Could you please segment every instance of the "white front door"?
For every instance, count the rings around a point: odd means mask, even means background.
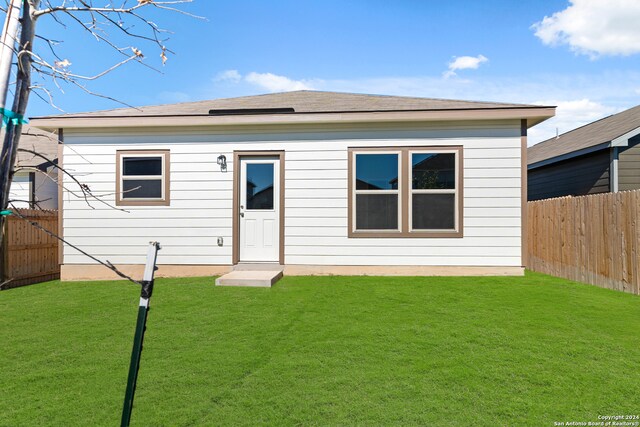
[[[240,218],[239,222],[240,262],[279,262],[279,222],[280,178],[279,157],[251,157],[240,157],[240,203],[239,210]]]

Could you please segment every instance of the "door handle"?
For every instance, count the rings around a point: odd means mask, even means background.
[[[242,205],[240,205],[240,217],[244,217],[244,211],[243,213],[244,206]]]
[[[244,212],[240,212],[240,217],[244,217]]]

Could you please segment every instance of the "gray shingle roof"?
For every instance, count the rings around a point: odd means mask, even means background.
[[[42,155],[48,159],[53,160],[57,159],[58,139],[57,135],[25,125],[22,129],[22,133],[18,147],[35,151]],[[23,152],[17,152],[16,164],[19,166],[34,167],[46,163],[46,160],[32,154]]]
[[[137,108],[124,108],[109,110],[61,115],[55,117],[111,117],[209,115],[209,110],[256,109],[293,108],[296,113],[368,112],[385,111],[456,110],[540,108],[539,105],[516,104],[408,97],[359,94],[332,92],[308,91],[295,91],[289,92],[202,101],[141,107]]]
[[[591,123],[568,132],[561,135],[557,138],[553,138],[546,140],[528,148],[527,159],[529,165],[592,147],[609,142],[618,137],[634,129],[640,127],[640,105]]]

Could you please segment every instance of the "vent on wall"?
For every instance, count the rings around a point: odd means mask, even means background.
[[[213,109],[209,110],[209,115],[247,115],[270,114],[280,114],[293,113],[295,112],[294,108],[246,108],[242,109]]]

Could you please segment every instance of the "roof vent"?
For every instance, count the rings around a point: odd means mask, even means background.
[[[244,108],[242,109],[213,109],[209,110],[209,115],[214,115],[218,116],[227,115],[248,115],[271,114],[282,114],[293,113],[295,112],[294,108]]]

